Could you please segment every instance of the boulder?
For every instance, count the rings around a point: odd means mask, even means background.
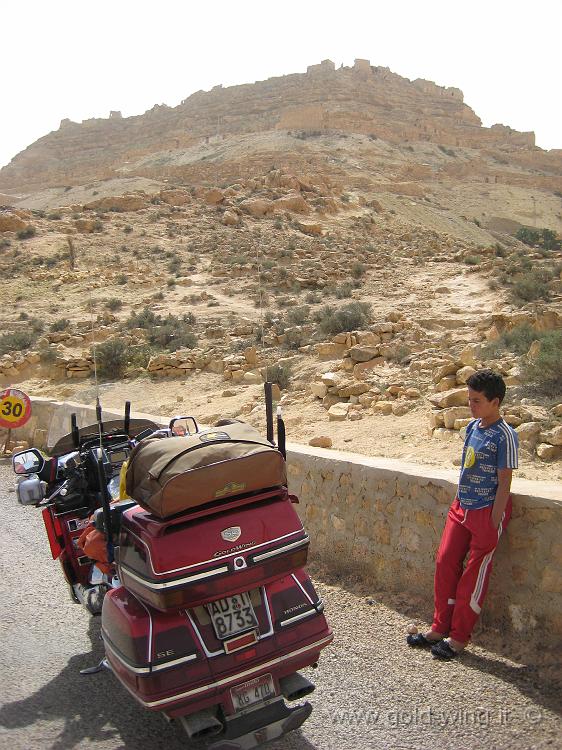
[[[467,345],[461,352],[459,356],[459,360],[462,365],[469,366],[475,366],[478,362],[478,358],[480,354],[480,345]]]
[[[455,362],[451,362],[440,366],[434,371],[432,378],[434,383],[438,383],[445,377],[451,375],[455,375],[457,371],[458,367]]]
[[[327,436],[315,436],[309,440],[309,445],[313,447],[331,448],[333,443],[331,438]]]
[[[441,379],[437,384],[436,389],[438,392],[442,392],[447,391],[453,388],[457,385],[456,375],[452,374],[454,375],[449,375]]]
[[[315,345],[316,353],[320,359],[328,360],[341,358],[344,354],[346,350],[345,344],[337,344],[333,342],[322,342]]]
[[[471,366],[465,366],[461,368],[456,372],[456,380],[457,384],[462,385],[460,384],[465,384],[469,377],[476,372],[475,368]]]
[[[191,201],[191,195],[187,191],[179,189],[171,189],[167,190],[160,190],[159,197],[161,201],[169,205],[178,206],[183,206]]]
[[[453,429],[456,420],[462,419],[466,419],[470,420],[471,416],[470,408],[465,406],[447,407],[442,413],[444,422],[444,426],[448,429]]]
[[[311,212],[311,208],[302,195],[298,193],[285,196],[274,201],[275,209],[307,215]]]
[[[370,361],[379,355],[379,346],[368,346],[359,344],[351,347],[349,350],[349,354],[353,362],[357,363]]]
[[[346,420],[349,412],[350,404],[348,403],[336,403],[329,408],[328,411],[329,421],[342,421]]]
[[[138,211],[148,206],[146,196],[136,195],[125,195],[121,196],[110,196],[92,201],[84,205],[84,210],[108,211],[113,212],[121,212]]]
[[[86,234],[95,232],[96,226],[96,222],[91,219],[77,219],[74,223],[76,230],[80,233]]]
[[[398,400],[392,403],[392,414],[396,416],[401,416],[405,414],[412,408],[412,404],[406,401],[402,400]]]
[[[420,398],[421,394],[419,390],[416,388],[410,387],[405,390],[404,395],[408,398],[413,400],[414,399]]]
[[[532,342],[528,352],[527,353],[527,359],[532,361],[537,359],[538,355],[540,354],[541,348],[541,343],[538,339]]]
[[[310,384],[310,390],[313,395],[319,398],[324,398],[328,391],[328,387],[324,383],[316,381]]]
[[[245,200],[240,203],[240,209],[247,213],[255,218],[260,218],[272,213],[274,209],[274,205],[271,201],[263,199],[259,199],[249,199]]]
[[[15,214],[6,212],[0,212],[0,233],[7,232],[15,232],[23,230],[27,228],[28,224]]]
[[[373,412],[376,414],[389,415],[392,413],[394,402],[382,400],[377,402],[373,406]]]
[[[223,191],[217,188],[212,188],[204,193],[203,198],[204,202],[209,205],[216,205],[222,203],[225,199],[225,195]]]
[[[224,213],[221,220],[222,224],[226,226],[237,226],[240,222],[240,217],[236,213],[227,210]]]
[[[562,416],[562,403],[558,404],[553,407],[552,406],[551,412],[556,416]]]
[[[538,457],[544,460],[553,460],[562,457],[562,447],[558,446],[551,445],[546,443],[542,443],[536,446],[536,450]]]
[[[339,384],[341,380],[340,376],[334,372],[326,372],[321,376],[321,380],[323,384],[324,384],[329,388],[333,387]]]
[[[547,443],[551,445],[558,446],[562,446],[562,425],[559,425],[548,431],[541,433],[541,440],[543,443]]]
[[[353,383],[342,385],[338,391],[338,395],[342,397],[346,397],[359,396],[365,393],[370,390],[370,385],[366,383],[362,382]]]
[[[296,224],[298,229],[302,232],[309,235],[317,236],[321,236],[323,233],[322,225],[320,223],[316,223],[297,221]]]
[[[449,390],[431,395],[429,398],[430,403],[439,408],[445,408],[453,406],[464,406],[468,405],[468,392],[466,388],[454,388]]]
[[[532,421],[534,422],[526,422],[520,425],[516,429],[520,442],[532,442],[537,440],[539,435],[541,431],[542,426],[540,422]]]

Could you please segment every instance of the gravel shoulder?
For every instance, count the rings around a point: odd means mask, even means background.
[[[445,664],[434,661],[428,653],[407,650],[403,636],[415,601],[378,592],[368,594],[364,584],[338,586],[318,567],[315,584],[325,600],[327,615],[336,635],[334,644],[325,651],[317,670],[310,675],[318,687],[311,699],[315,711],[302,729],[268,746],[273,750],[367,750],[385,748],[416,750],[422,748],[476,750],[482,748],[527,750],[559,747],[562,725],[560,718],[561,693],[530,661],[512,656],[515,649],[489,650],[474,645],[458,662]],[[179,728],[140,708],[108,672],[84,678],[78,670],[97,663],[103,655],[98,622],[70,601],[56,562],[51,561],[39,511],[17,505],[10,466],[0,463],[0,503],[4,544],[0,548],[0,595],[4,606],[0,626],[0,667],[2,686],[0,705],[0,744],[13,750],[123,749],[172,750],[190,747]]]

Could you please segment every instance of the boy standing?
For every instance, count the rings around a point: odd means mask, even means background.
[[[469,403],[473,418],[467,426],[457,495],[449,510],[436,561],[434,596],[435,605],[433,623],[429,632],[406,636],[408,645],[415,647],[431,646],[431,652],[437,658],[448,660],[458,655],[467,644],[479,615],[485,597],[492,568],[492,558],[502,532],[506,527],[511,515],[510,489],[513,469],[518,466],[518,437],[514,430],[502,419],[499,409],[505,395],[506,387],[502,378],[491,370],[485,369],[475,373],[467,380]],[[468,558],[463,571],[463,562],[468,553]]]

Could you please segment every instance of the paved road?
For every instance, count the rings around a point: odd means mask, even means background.
[[[561,695],[537,682],[534,670],[475,647],[457,663],[441,664],[425,653],[412,652],[403,646],[405,616],[392,609],[335,586],[319,583],[337,640],[325,654],[313,677],[319,687],[311,699],[315,707],[312,716],[302,729],[268,746],[272,750],[423,750],[482,750],[542,750],[562,747]],[[84,678],[78,671],[100,661],[99,620],[91,619],[82,608],[71,603],[56,562],[51,561],[39,511],[19,506],[12,488],[12,473],[4,463],[0,467],[0,593],[2,605],[0,623],[0,746],[16,750],[86,750],[178,750],[191,747],[180,729],[138,706],[109,672]]]

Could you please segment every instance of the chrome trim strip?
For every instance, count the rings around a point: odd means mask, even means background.
[[[152,616],[150,611],[146,605],[141,600],[137,599],[137,602],[144,608],[148,615],[149,621],[149,637],[148,642],[147,663],[151,663],[152,651],[153,629],[153,625]]]
[[[269,623],[269,630],[265,633],[258,636],[260,641],[264,639],[273,635],[274,629],[270,606],[269,603],[266,589],[265,585],[261,587],[262,598],[266,611],[267,616]]]
[[[120,567],[124,574],[129,576],[149,589],[154,590],[170,589],[180,585],[191,583],[209,578],[229,571],[228,565],[198,574],[182,578],[160,583],[154,583],[132,572],[128,567],[121,563]]]
[[[190,611],[186,609],[185,612],[192,626],[195,633],[199,640],[201,646],[205,654],[208,658],[212,658],[220,655],[224,655],[224,648],[214,652],[210,652],[207,648],[203,638],[192,615]]]
[[[156,571],[152,562],[149,548],[145,541],[140,538],[137,534],[128,527],[124,527],[123,530],[135,537],[147,550],[148,557],[153,574],[159,576],[167,575],[210,563],[217,562],[217,559],[223,560],[243,553],[245,555],[251,551],[267,545],[301,533],[305,530],[302,524],[300,529],[243,550],[239,550],[228,554],[222,555],[218,558],[213,558],[185,566],[160,572]]]
[[[166,669],[174,667],[180,664],[190,662],[198,658],[196,653],[192,654],[164,663],[150,667],[135,667],[116,651],[116,650],[108,640],[102,634],[105,648],[109,650],[113,656],[131,672],[135,674],[148,674],[162,671]]]
[[[157,672],[185,663],[190,662],[197,659],[197,654],[193,653],[186,656],[157,665],[152,665],[152,672]]]
[[[283,621],[279,623],[281,627],[284,627],[298,621],[310,616],[318,613],[314,607],[300,614]]]
[[[104,636],[102,631],[102,636],[104,643],[105,649],[110,651],[113,657],[126,667],[126,669],[136,674],[150,674],[150,667],[134,667],[122,657],[108,641]]]
[[[303,539],[273,550],[253,556],[253,561],[256,562],[278,555],[282,554],[294,548],[305,545],[309,542],[309,538],[308,535]]]
[[[256,673],[263,671],[307,652],[317,650],[329,644],[333,639],[333,634],[327,637],[289,653],[234,675],[173,696],[155,701],[145,702],[138,695],[134,694],[138,701],[143,705],[149,708],[160,706],[178,701],[207,691],[215,688],[230,684],[236,684],[244,678]]]
[[[310,604],[314,605],[314,603],[312,599],[304,587],[301,583],[297,578],[295,574],[294,573],[290,575],[294,580],[295,582],[301,590],[310,603]]]

